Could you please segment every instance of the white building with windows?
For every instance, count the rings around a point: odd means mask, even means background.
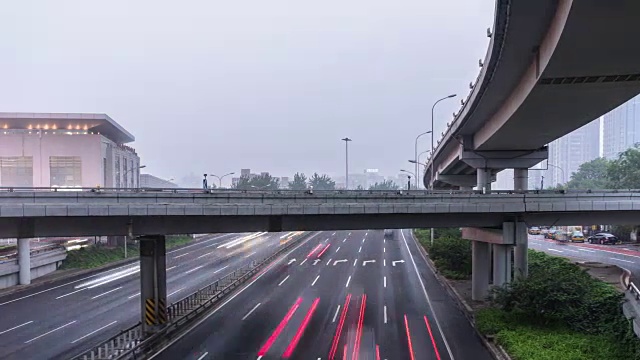
[[[0,113],[0,187],[55,187],[70,188],[83,187],[130,188],[139,187],[140,159],[135,150],[127,145],[135,140],[134,136],[128,132],[106,114],[44,113]]]

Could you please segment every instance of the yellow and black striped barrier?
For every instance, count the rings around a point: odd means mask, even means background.
[[[161,298],[160,298],[158,302],[158,315],[160,322],[158,323],[163,324],[167,323],[167,310],[166,303],[165,299]]]
[[[156,319],[155,302],[153,298],[149,298],[145,300],[145,321],[147,325],[151,326],[156,324]]]

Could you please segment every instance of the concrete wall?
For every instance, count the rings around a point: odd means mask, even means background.
[[[66,250],[62,249],[53,250],[36,254],[32,254],[31,259],[31,280],[45,275],[57,270],[62,263],[67,258]],[[18,284],[18,277],[19,267],[17,259],[0,263],[0,289],[16,285]]]

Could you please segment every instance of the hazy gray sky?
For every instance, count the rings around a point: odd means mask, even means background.
[[[450,93],[459,93],[458,99],[439,104],[436,113],[436,132],[438,136],[459,106],[459,97],[468,95],[468,83],[478,75],[478,59],[485,57],[488,41],[485,28],[493,26],[494,1],[471,0],[447,1],[425,0],[328,0],[311,2],[296,0],[243,1],[75,0],[24,0],[2,2],[0,15],[0,112],[105,112],[136,136],[134,145],[150,173],[163,177],[181,177],[189,173],[224,173],[246,167],[278,176],[289,176],[294,172],[325,172],[335,176],[344,174],[344,135],[354,139],[350,146],[350,167],[355,173],[367,168],[378,168],[386,175],[395,175],[413,156],[415,135],[430,129],[430,111],[433,101]],[[421,152],[431,145],[427,135],[420,142]]]

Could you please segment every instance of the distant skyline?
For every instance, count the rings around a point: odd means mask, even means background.
[[[478,59],[484,59],[489,41],[485,30],[493,26],[494,3],[467,0],[456,2],[333,0],[315,3],[292,1],[242,3],[194,0],[180,3],[156,0],[93,2],[66,0],[47,2],[24,0],[4,4],[0,43],[0,79],[0,112],[85,112],[107,113],[137,138],[133,145],[149,173],[164,179],[208,172],[227,172],[247,167],[285,176],[297,171],[341,176],[344,168],[344,148],[341,137],[350,136],[350,166],[354,169],[377,168],[384,174],[396,174],[412,158],[415,135],[430,129],[430,107],[436,99],[455,92],[458,98],[441,103],[436,110],[436,140],[460,105],[460,99],[469,93],[468,84],[479,75]],[[420,151],[430,148],[430,139],[427,135],[420,140]]]

